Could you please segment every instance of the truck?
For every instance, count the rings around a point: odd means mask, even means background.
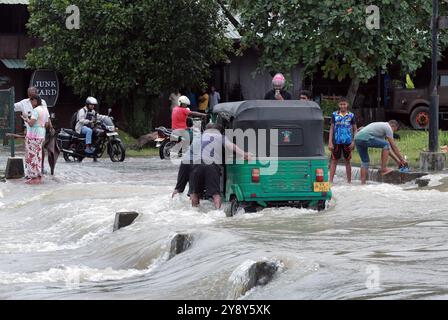
[[[425,88],[408,89],[404,88],[392,88],[390,94],[390,107],[386,109],[387,118],[397,118],[409,123],[411,127],[418,130],[427,129],[429,126],[430,92],[429,86]],[[448,70],[440,70],[439,73],[438,85],[439,103],[439,118],[442,122],[448,120]]]

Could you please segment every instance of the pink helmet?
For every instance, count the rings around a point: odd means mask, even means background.
[[[285,78],[282,73],[278,73],[273,77],[272,81],[272,85],[275,87],[278,87],[283,88],[285,84]]]

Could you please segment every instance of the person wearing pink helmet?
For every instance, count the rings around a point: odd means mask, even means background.
[[[273,77],[272,81],[273,89],[267,92],[264,99],[267,100],[291,100],[292,98],[290,93],[283,89],[285,85],[285,78],[282,73],[278,73]]]

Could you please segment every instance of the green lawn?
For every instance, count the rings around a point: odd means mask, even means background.
[[[397,140],[397,145],[402,155],[406,155],[411,168],[418,168],[420,155],[421,152],[428,149],[429,133],[424,131],[406,130],[401,130],[397,132],[400,136],[400,140]],[[369,154],[372,166],[376,167],[380,167],[380,162],[381,150],[379,149],[369,148]],[[439,146],[448,145],[448,131],[440,131],[439,136]],[[360,165],[361,162],[356,149],[353,153],[352,165]],[[388,163],[391,167],[395,165],[395,163],[391,158]],[[330,152],[326,146],[326,152],[328,156],[330,156]]]
[[[119,130],[119,135],[126,148],[126,156],[129,157],[150,157],[159,156],[159,149],[155,148],[146,147],[140,150],[133,149],[133,146],[136,145],[137,139],[134,138],[125,132],[121,130]]]
[[[428,132],[424,131],[418,131],[406,129],[396,132],[400,135],[400,139],[396,141],[399,148],[403,155],[406,155],[411,168],[419,168],[419,162],[420,152],[426,150],[428,147]],[[159,155],[159,150],[156,148],[144,148],[141,150],[135,150],[131,147],[136,144],[136,139],[122,131],[119,131],[120,136],[126,147],[126,154],[130,157],[154,157]],[[381,150],[371,148],[369,152],[372,167],[380,167],[380,160]],[[448,131],[440,131],[439,136],[439,146],[448,145]],[[352,164],[356,165],[360,165],[361,162],[358,154],[356,150],[354,150],[353,155]],[[395,165],[394,161],[390,159],[389,163],[390,167]],[[326,152],[328,156],[330,156],[330,152],[326,146]]]

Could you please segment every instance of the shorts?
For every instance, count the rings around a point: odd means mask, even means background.
[[[212,197],[212,196],[221,194],[220,186],[221,176],[221,170],[219,166],[215,164],[205,165],[207,164],[202,164],[198,165],[195,165],[192,173],[190,182],[191,188],[191,193],[198,194],[203,194],[205,189],[206,197]]]
[[[335,144],[333,149],[332,152],[332,160],[340,160],[343,154],[345,160],[351,160],[352,156],[352,151],[350,147],[350,144]]]
[[[369,166],[370,161],[368,152],[368,148],[379,148],[387,150],[391,149],[389,144],[386,140],[377,138],[371,138],[367,141],[363,140],[355,140],[356,147],[358,152],[361,159],[361,167],[364,168],[368,168]]]

